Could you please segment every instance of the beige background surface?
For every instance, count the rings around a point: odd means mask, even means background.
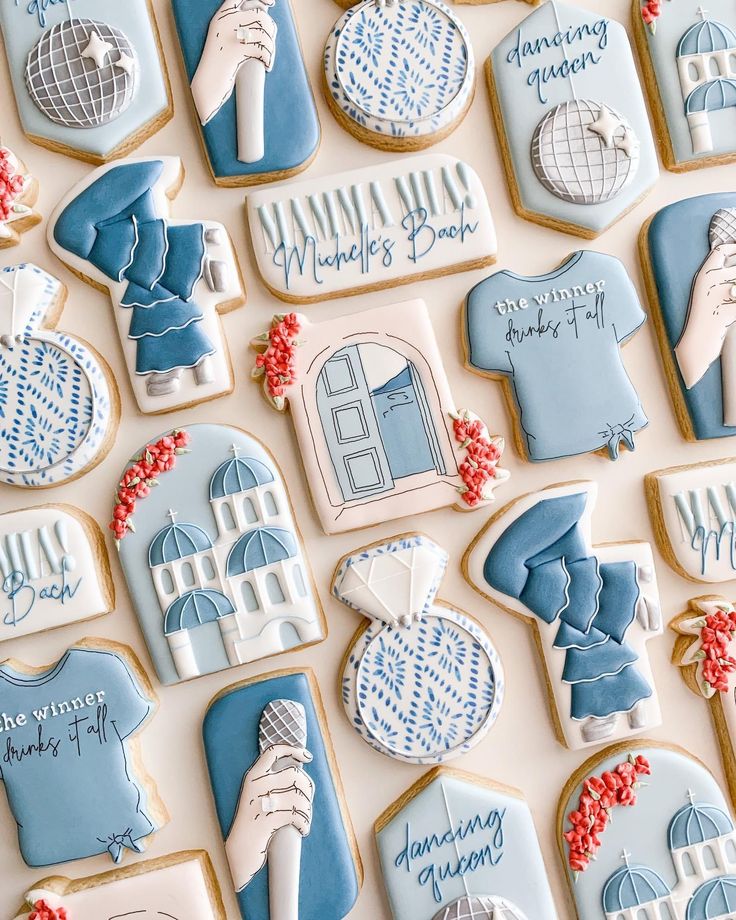
[[[142,736],[145,761],[170,811],[172,820],[153,840],[147,854],[154,857],[187,847],[206,847],[213,857],[231,919],[238,916],[210,795],[200,736],[201,719],[208,701],[218,690],[242,678],[287,666],[312,666],[318,675],[365,869],[365,883],[351,919],[389,920],[371,832],[374,819],[425,771],[373,752],[348,725],[337,692],[339,663],[359,617],[329,597],[329,579],[339,556],[363,544],[413,528],[423,530],[451,552],[451,565],[439,595],[478,617],[489,630],[503,658],[507,676],[506,699],[496,726],[479,746],[455,765],[522,788],[531,804],[561,919],[572,916],[554,839],[554,816],[560,788],[585,755],[566,751],[555,741],[548,714],[541,668],[528,627],[484,602],[463,579],[458,566],[464,549],[489,515],[486,511],[463,514],[447,510],[338,537],[322,536],[310,503],[288,419],[272,411],[248,376],[252,358],[247,344],[281,307],[259,283],[247,242],[243,191],[215,189],[205,167],[175,44],[167,0],[154,0],[172,80],[176,113],[172,123],[142,146],[141,154],[181,154],[188,176],[173,210],[176,217],[221,219],[233,236],[248,288],[248,304],[223,319],[237,376],[234,394],[193,409],[156,418],[138,414],[127,382],[109,300],[78,281],[53,258],[45,245],[45,224],[26,235],[21,246],[2,253],[0,264],[31,260],[63,279],[71,293],[59,327],[84,336],[106,357],[121,385],[123,418],[110,456],[90,474],[68,486],[35,493],[0,485],[0,510],[12,510],[43,501],[68,501],[86,509],[104,526],[109,517],[116,481],[134,449],[169,428],[201,421],[235,423],[263,437],[277,456],[290,489],[326,611],[330,632],[325,643],[310,649],[160,690],[161,711]],[[533,465],[521,461],[510,446],[504,461],[513,477],[498,493],[499,503],[547,484],[578,478],[596,478],[602,488],[593,527],[597,541],[653,539],[642,490],[644,473],[661,467],[726,456],[736,450],[729,440],[686,444],[676,428],[652,328],[648,323],[624,350],[625,361],[651,422],[637,437],[637,450],[614,463],[593,456]],[[526,274],[546,272],[581,245],[581,241],[522,221],[512,211],[492,127],[486,91],[479,72],[476,98],[463,124],[435,149],[466,158],[484,180],[499,235],[499,265]],[[498,385],[463,370],[459,333],[460,305],[466,291],[487,273],[478,272],[304,308],[318,320],[416,296],[427,300],[457,402],[482,413],[491,430],[510,438],[511,428]],[[673,637],[667,635],[649,644],[665,721],[653,737],[678,742],[696,753],[722,778],[718,753],[705,704],[687,689],[669,660]],[[614,254],[625,262],[644,297],[636,250],[636,237],[643,221],[659,207],[685,196],[734,189],[736,165],[678,176],[664,172],[653,193],[611,230],[586,247]],[[0,655],[20,657],[32,665],[52,662],[81,635],[109,637],[133,645],[150,671],[150,664],[110,540],[109,545],[118,595],[116,612],[91,624],[4,643]],[[0,89],[0,126],[3,142],[14,148],[41,182],[40,208],[45,218],[68,187],[87,173],[88,166],[30,145],[23,137],[8,89]],[[308,174],[316,175],[388,160],[391,156],[361,145],[337,126],[319,97],[323,145]],[[4,796],[0,796],[0,918],[13,917],[24,888],[44,874],[26,868],[18,854],[13,823]],[[469,29],[479,65],[497,42],[531,10],[526,4],[507,0],[487,6],[455,8]],[[313,85],[319,86],[322,43],[341,10],[333,0],[294,0]],[[677,576],[655,551],[665,621],[683,609],[688,597],[707,592]],[[586,0],[580,4],[629,23],[629,0]],[[110,869],[110,861],[101,857],[57,868],[58,873],[79,876]],[[734,583],[723,586],[733,598]]]

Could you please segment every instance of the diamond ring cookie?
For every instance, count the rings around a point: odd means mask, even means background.
[[[643,96],[626,32],[622,24],[574,6],[547,0],[499,43],[489,57],[486,68],[493,113],[514,208],[521,217],[592,240],[636,205],[659,178],[657,160]]]
[[[417,151],[435,143],[451,133],[467,112],[473,98],[475,79],[474,53],[468,33],[458,15],[439,0],[362,0],[349,9],[335,25],[327,40],[324,53],[324,93],[330,108],[339,123],[359,140],[381,149],[399,152]]]
[[[66,289],[58,280],[30,263],[0,268],[0,482],[30,488],[45,488],[76,478],[100,462],[110,449],[119,418],[119,399],[111,371],[101,357],[85,341],[54,329],[66,299]]]
[[[167,433],[143,447],[119,481],[111,528],[116,538],[122,569],[152,658],[162,683],[170,684],[319,642],[327,635],[324,618],[286,488],[275,460],[259,440],[236,427],[207,423]]]
[[[437,764],[462,755],[482,741],[498,716],[504,695],[504,676],[500,658],[487,633],[474,619],[435,597],[448,563],[448,554],[422,534],[410,533],[375,543],[340,560],[333,581],[333,595],[371,620],[356,633],[345,655],[341,686],[343,702],[349,721],[364,740],[380,753],[413,764]]]
[[[266,920],[309,917],[324,920],[341,920],[353,909],[362,883],[362,867],[316,680],[312,671],[291,669],[253,677],[222,690],[210,703],[204,719],[203,738],[215,806],[240,912],[244,920],[257,917]]]
[[[252,376],[262,381],[264,394],[274,408],[283,412],[288,402],[315,508],[325,533],[336,533],[450,505],[466,511],[492,501],[495,488],[508,478],[508,472],[498,465],[504,448],[503,439],[491,436],[483,422],[467,410],[456,410],[425,303],[414,300],[313,323],[300,314],[276,315],[269,330],[251,342],[258,355]]]
[[[232,243],[223,225],[212,221],[175,219],[170,216],[171,202],[183,183],[183,165],[178,157],[133,158],[99,168],[68,192],[49,219],[47,235],[50,248],[74,273],[95,287],[109,292],[133,391],[141,412],[159,413],[213,399],[232,392],[234,376],[219,316],[244,304],[243,283]]]
[[[597,484],[583,481],[554,486],[518,498],[495,514],[469,547],[463,559],[463,571],[470,584],[489,601],[532,625],[546,667],[552,716],[559,741],[573,750],[638,733],[660,724],[661,716],[646,644],[663,631],[652,553],[648,544],[639,542],[593,545],[591,519],[597,496]]]
[[[320,127],[314,99],[302,54],[291,0],[173,0],[172,5],[181,51],[210,170],[216,184],[226,187],[242,186],[286,179],[304,170],[316,155],[320,141]]]
[[[18,111],[25,133],[32,141],[50,149],[97,164],[127,155],[170,120],[173,112],[168,76],[150,0],[126,0],[125,4],[109,0],[41,0],[28,3],[6,3],[0,9],[0,22]]]
[[[437,767],[416,782],[376,820],[374,831],[384,883],[393,920],[558,920],[530,810],[519,790],[470,773],[446,767]]]

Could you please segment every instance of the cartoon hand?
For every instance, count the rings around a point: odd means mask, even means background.
[[[264,751],[245,775],[234,820],[225,846],[236,890],[241,891],[265,863],[271,838],[281,827],[292,826],[304,837],[310,834],[314,785],[310,777],[297,765],[274,771],[274,767],[284,758],[301,763],[309,763],[312,759],[311,753],[305,749],[279,743]]]
[[[267,71],[271,70],[275,53],[277,25],[268,14],[268,8],[274,5],[275,0],[225,0],[211,19],[203,52],[191,85],[194,101],[201,123],[205,124],[217,113],[233,92],[236,76],[242,65],[249,60],[259,60]]]
[[[685,327],[675,350],[678,364],[686,387],[690,389],[701,379],[711,365],[719,356],[728,330],[736,320],[736,243],[716,246],[705,260],[694,279]]]

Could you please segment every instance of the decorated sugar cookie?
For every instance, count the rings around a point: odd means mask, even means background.
[[[94,520],[80,510],[67,505],[48,504],[0,515],[0,641],[15,638],[85,620],[110,612],[114,605],[114,588],[101,532]]]
[[[651,189],[658,176],[657,161],[646,109],[626,31],[620,23],[578,7],[550,0],[531,13],[494,49],[486,65],[493,110],[515,210],[527,219],[587,238],[595,238],[628,211]]]
[[[48,487],[76,478],[101,461],[109,449],[119,415],[119,399],[110,370],[99,355],[83,340],[54,329],[66,298],[66,289],[58,280],[30,263],[0,268],[0,480],[8,484],[27,487]]]
[[[204,720],[204,744],[217,814],[242,917],[276,920],[319,918],[323,920],[341,920],[350,912],[357,898],[362,879],[362,867],[344,797],[316,679],[310,670],[285,670],[251,678],[221,691],[211,702]]]
[[[208,854],[203,850],[181,852],[84,878],[73,880],[58,876],[40,881],[24,895],[26,904],[15,920],[225,920],[225,913],[218,883]]]
[[[477,174],[464,162],[447,155],[423,155],[404,161],[382,164],[254,192],[248,196],[248,220],[259,273],[272,294],[288,302],[309,303],[481,267],[495,262],[496,236],[485,192]]]
[[[216,184],[224,186],[242,186],[287,178],[305,169],[316,154],[320,140],[320,125],[302,54],[291,0],[173,0],[172,5],[187,77],[190,83],[196,117],[201,129],[210,169]]]
[[[559,740],[572,750],[627,736],[659,725],[661,716],[646,648],[648,640],[662,634],[662,621],[651,549],[645,542],[593,545],[591,520],[597,496],[597,484],[583,481],[554,486],[520,497],[495,514],[471,544],[463,560],[463,570],[471,585],[490,601],[532,625],[542,652],[547,681],[553,693],[552,714]]]
[[[259,353],[253,375],[262,381],[265,395],[277,410],[284,410],[288,402],[313,500],[325,533],[336,533],[367,526],[390,519],[449,506],[467,510],[492,501],[494,488],[509,475],[497,465],[504,447],[502,438],[491,437],[482,421],[466,410],[456,410],[424,301],[413,300],[313,324],[301,314],[275,315],[271,329],[251,343]]]
[[[24,165],[9,148],[0,146],[0,249],[17,245],[21,240],[21,234],[40,222],[41,216],[33,209],[38,193],[38,184],[34,177],[27,172]]]
[[[466,753],[483,739],[498,716],[504,693],[504,676],[501,662],[491,639],[473,618],[435,598],[448,563],[448,554],[422,534],[410,533],[371,545],[340,560],[333,580],[332,593],[341,601],[369,618],[369,623],[358,630],[345,656],[342,683],[343,701],[349,721],[364,740],[381,753],[409,763],[430,764],[443,762]]]
[[[321,607],[281,473],[272,456],[256,438],[237,428],[223,425],[199,424],[165,434],[144,447],[121,476],[111,525],[132,599],[161,682],[168,684],[257,660],[322,640],[327,635]]]
[[[375,836],[385,886],[393,920],[558,920],[531,813],[520,791],[483,777],[440,766],[425,774],[379,817],[375,825]]]
[[[505,270],[492,275],[471,289],[465,304],[464,341],[469,369],[502,381],[509,402],[516,410],[516,439],[520,452],[532,461],[546,460],[599,450],[615,461],[622,447],[634,450],[636,434],[648,421],[621,358],[620,347],[633,336],[646,319],[634,287],[622,263],[611,256],[587,251],[574,252],[560,267],[545,275],[527,277]]]
[[[662,553],[669,563],[680,575],[693,581],[714,583],[733,580],[736,576],[736,461],[732,459],[721,460],[660,470],[647,475],[645,480],[647,500],[656,538]]]
[[[241,306],[245,299],[238,264],[226,229],[214,221],[173,220],[170,216],[170,200],[181,187],[184,172],[179,157],[137,158],[103,167],[88,176],[65,196],[49,220],[48,239],[50,248],[69,268],[89,283],[110,293],[119,334],[135,397],[142,412],[157,413],[202,402],[231,392],[233,385],[232,369],[219,315]]]
[[[450,134],[467,112],[473,98],[475,79],[474,55],[469,35],[460,18],[440,0],[361,0],[350,7],[334,26],[327,40],[324,55],[324,92],[329,106],[339,123],[358,139],[375,147],[398,152],[421,150]]]
[[[736,338],[731,327],[736,313],[736,193],[719,193],[681,200],[662,209],[644,225],[640,238],[640,250],[664,364],[677,418],[684,436],[689,440],[716,438],[736,433]]]
[[[28,866],[41,867],[107,853],[115,863],[120,862],[126,851],[141,853],[147,840],[168,818],[150,778],[141,770],[136,736],[153,715],[158,702],[145,673],[130,648],[105,640],[82,640],[67,650],[59,660],[47,666],[32,668],[12,658],[0,663],[0,725],[3,751],[2,776],[10,808],[18,826],[18,839],[22,857]]]
[[[736,102],[736,16],[729,0],[715,0],[706,8],[696,0],[687,0],[673,4],[661,4],[653,0],[633,0],[633,16],[635,35],[660,140],[663,160],[668,170],[681,171],[732,161],[736,155],[736,116],[732,110]]]
[[[171,119],[173,111],[167,74],[150,0],[33,0],[12,1],[0,7],[0,21],[18,112],[27,137],[41,146],[98,164],[128,154]]]
[[[670,625],[677,635],[672,656],[673,663],[679,667],[686,686],[707,702],[720,750],[724,770],[732,802],[736,800],[736,680],[734,676],[736,672],[736,610],[732,602],[717,594],[691,598],[687,610],[676,617]]]
[[[578,920],[729,920],[736,909],[736,830],[723,794],[710,770],[683,749],[653,741],[645,740],[610,746],[587,760],[571,777],[561,795],[558,811],[558,842]]]

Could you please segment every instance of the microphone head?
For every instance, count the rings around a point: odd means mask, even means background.
[[[291,700],[277,699],[268,703],[262,713],[259,725],[259,748],[261,753],[276,744],[285,744],[298,748],[305,748],[307,740],[307,729],[306,714],[303,706],[299,703]]]

